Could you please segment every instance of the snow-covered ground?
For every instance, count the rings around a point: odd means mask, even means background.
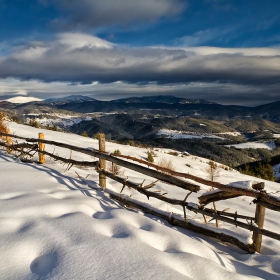
[[[197,139],[210,138],[214,138],[222,140],[224,140],[224,138],[211,134],[203,134],[187,132],[174,130],[164,129],[160,129],[156,136],[163,137],[174,139]],[[204,124],[200,124],[201,126],[205,126]]]
[[[272,150],[276,148],[276,146],[273,140],[272,141],[260,142],[249,142],[237,144],[231,145],[226,145],[226,147],[234,147],[240,149],[256,149],[260,148],[265,149]]]
[[[280,279],[280,242],[263,236],[262,253],[250,255],[230,245],[216,241],[190,231],[174,227],[162,220],[151,215],[147,215],[135,210],[127,209],[110,199],[106,193],[98,189],[98,176],[92,168],[72,168],[65,172],[66,166],[48,158],[45,165],[22,163],[0,150],[1,179],[0,196],[0,257],[0,279],[258,279]],[[36,137],[39,131],[45,133],[45,139],[58,141],[82,147],[98,147],[97,140],[75,135],[34,128],[9,122],[10,132],[26,137]],[[168,149],[154,149],[156,163],[162,158],[171,160],[177,171],[189,173],[206,178],[207,159],[191,156],[171,156]],[[253,216],[255,206],[249,202],[253,199],[243,197],[215,203],[219,211],[229,207],[231,212]],[[248,185],[254,178],[235,171],[224,170],[221,165],[219,182],[227,184]],[[124,154],[143,158],[147,156],[145,149],[106,142],[108,153],[118,149]],[[143,200],[165,211],[183,214],[181,209],[153,199],[148,200],[137,193],[125,188],[124,193],[138,200]],[[279,213],[266,210],[265,228],[276,232],[280,229]],[[168,196],[183,199],[187,192],[173,186],[158,182],[155,189],[168,192]],[[132,181],[150,183],[152,179],[135,172],[123,168],[124,174]],[[46,145],[46,150],[62,156],[70,157],[70,151]],[[108,179],[106,188],[119,192],[122,188],[121,184]],[[279,191],[279,183],[266,182],[266,191],[273,192]],[[71,158],[78,160],[96,160],[89,156],[73,152]],[[243,230],[220,223],[221,227],[235,232],[236,235],[244,236]],[[204,220],[190,211],[187,217],[197,222]],[[201,193],[189,196],[188,201],[196,202]],[[209,187],[201,185],[202,189],[206,191]]]
[[[237,136],[241,136],[243,135],[239,132],[225,132],[221,133],[216,133],[219,135],[226,135]]]
[[[27,123],[31,120],[30,117],[34,117],[36,118],[31,118],[35,120],[39,123],[39,124],[44,126],[48,125],[52,125],[56,124],[57,125],[59,129],[67,130],[69,127],[82,121],[86,120],[88,121],[92,119],[92,114],[90,115],[86,115],[81,117],[68,115],[58,114],[46,114],[42,115],[41,114],[39,118],[35,116],[39,116],[38,114],[29,114],[26,120],[28,122]]]

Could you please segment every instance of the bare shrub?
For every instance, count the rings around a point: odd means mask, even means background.
[[[6,115],[5,114],[0,112],[0,132],[5,133],[6,133],[7,126],[6,126],[4,122],[5,120]]]
[[[107,166],[107,171],[115,175],[123,175],[124,173],[124,172],[119,165],[117,165],[114,163],[108,163]]]
[[[40,126],[36,119],[30,119],[28,125],[32,127],[39,128]]]
[[[216,165],[213,161],[209,161],[208,164],[209,166],[207,167],[205,171],[206,171],[208,178],[211,181],[215,181],[220,175],[220,170],[218,168],[217,163]]]
[[[171,160],[168,160],[164,158],[160,158],[158,162],[157,163],[158,166],[162,167],[171,171],[175,171],[175,167],[172,162]],[[170,173],[167,171],[161,171],[164,173]]]
[[[118,150],[116,150],[111,154],[115,156],[120,156],[121,154],[120,150],[116,149]]]
[[[175,151],[169,151],[168,154],[171,155],[175,156],[179,156],[179,153]]]
[[[134,140],[130,140],[129,143],[130,146],[135,146],[135,144]]]

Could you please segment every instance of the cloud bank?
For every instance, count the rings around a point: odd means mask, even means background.
[[[58,36],[56,40],[49,42],[30,42],[25,45],[18,47],[8,56],[0,57],[0,78],[15,77],[23,80],[34,79],[45,81],[59,81],[85,83],[91,83],[95,81],[102,83],[110,83],[118,81],[123,81],[129,83],[144,83],[153,82],[161,84],[204,82],[233,83],[247,85],[280,84],[280,49],[263,49],[261,55],[258,49],[190,48],[148,47],[132,47],[114,45],[109,42],[93,36],[74,33],[63,33]]]
[[[196,47],[183,48],[159,47],[132,47],[121,45],[117,45],[94,36],[80,33],[61,33],[52,41],[44,41],[28,42],[13,49],[9,55],[0,57],[0,79],[12,78],[23,81],[40,81],[46,83],[55,82],[77,86],[76,90],[81,90],[81,85],[93,85],[93,82],[98,82],[98,86],[102,93],[102,84],[108,84],[103,92],[112,96],[114,92],[119,94],[121,90],[131,93],[135,92],[139,94],[136,89],[145,89],[145,93],[176,93],[180,95],[185,92],[196,94],[193,98],[200,97],[206,98],[213,93],[212,100],[224,99],[223,103],[230,99],[248,97],[249,101],[252,95],[258,93],[258,100],[266,100],[265,96],[270,96],[271,100],[275,100],[279,95],[280,85],[280,48],[244,48],[236,49],[232,48]],[[116,83],[121,81],[122,90],[116,89]],[[39,94],[36,90],[31,91]],[[129,84],[134,86],[123,86]],[[229,96],[234,93],[234,97]]]

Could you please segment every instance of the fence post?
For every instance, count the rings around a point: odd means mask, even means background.
[[[105,134],[99,133],[99,151],[102,152],[106,152],[105,141]],[[99,174],[99,183],[100,187],[105,188],[106,188],[106,176],[102,174]],[[101,170],[106,170],[106,161],[103,159],[99,159],[100,167]]]
[[[11,141],[11,137],[10,136],[6,136],[7,145],[10,146],[12,144]],[[12,151],[8,146],[7,151],[10,155]],[[10,129],[8,128],[6,128],[6,133],[9,134],[10,134]]]
[[[45,145],[44,143],[40,142],[39,143],[39,162],[42,164],[46,163],[45,162],[45,156],[42,152],[41,154],[40,151],[44,151]],[[42,133],[37,134],[39,135],[39,139],[44,139],[44,134]]]
[[[255,217],[255,222],[258,226],[258,227],[262,229],[264,224],[265,212],[265,207],[260,205],[256,204]],[[253,232],[253,237],[252,237],[255,250],[256,251],[259,253],[260,253],[262,240],[262,234],[255,232]]]

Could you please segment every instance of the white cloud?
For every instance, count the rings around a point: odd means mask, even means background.
[[[18,96],[14,97],[6,99],[6,101],[13,103],[26,103],[34,101],[42,101],[42,99],[33,97],[25,97],[21,96]]]
[[[58,41],[62,44],[69,46],[73,49],[78,48],[88,47],[89,48],[95,47],[102,48],[112,48],[113,44],[107,41],[91,35],[79,33],[62,33],[58,35]]]

